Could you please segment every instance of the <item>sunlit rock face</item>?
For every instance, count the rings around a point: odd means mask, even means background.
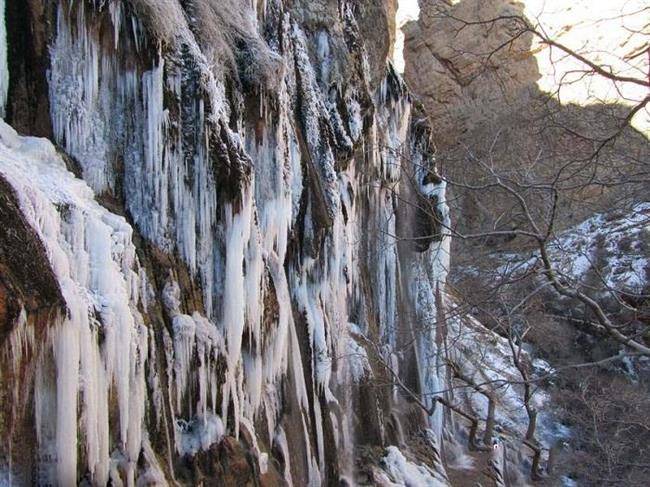
[[[482,121],[495,115],[495,111],[500,112],[511,110],[526,100],[527,92],[539,78],[536,61],[530,50],[533,39],[530,33],[520,36],[511,43],[516,27],[512,21],[504,20],[492,23],[484,22],[494,19],[523,15],[524,6],[521,2],[500,0],[451,2],[443,0],[427,0],[420,2],[420,19],[405,26],[405,76],[409,83],[414,86],[419,99],[426,107],[436,133],[436,142],[441,146],[452,144],[462,134],[477,127]]]
[[[429,128],[412,116],[411,98],[399,76],[387,64],[394,38],[395,2],[282,2],[142,0],[100,2],[32,0],[7,4],[0,50],[7,53],[8,84],[1,84],[5,121],[0,121],[0,211],[11,221],[0,247],[0,389],[2,393],[0,468],[1,478],[19,484],[157,485],[211,483],[233,485],[331,484],[360,475],[355,459],[361,446],[385,446],[403,441],[402,416],[408,412],[410,431],[430,429],[425,441],[436,448],[444,428],[441,410],[429,419],[411,410],[385,365],[414,391],[446,389],[435,340],[436,293],[443,288],[448,265],[449,222],[444,183],[436,176]],[[366,463],[365,479],[380,475]],[[424,203],[430,216],[416,215]]]
[[[566,74],[576,66],[555,52],[541,46],[530,32],[521,33],[512,17],[543,15],[528,18],[532,25],[550,29],[550,35],[598,61],[604,58],[590,55],[601,50],[598,43],[572,43],[574,28],[584,34],[584,27],[577,14],[560,16],[554,2],[495,0],[486,1],[468,0],[452,1],[431,0],[420,2],[419,20],[405,25],[405,80],[429,117],[444,175],[455,183],[450,200],[457,215],[457,228],[462,233],[476,233],[493,229],[510,230],[524,224],[512,213],[507,197],[497,191],[471,191],[462,186],[486,180],[486,164],[502,174],[530,168],[529,178],[550,183],[561,168],[576,161],[590,160],[596,153],[599,161],[596,179],[609,183],[627,178],[631,183],[622,194],[617,188],[590,186],[587,171],[577,171],[572,175],[567,197],[560,206],[556,224],[563,229],[579,223],[596,211],[605,211],[614,204],[633,204],[645,198],[645,184],[635,184],[634,167],[648,156],[649,145],[644,134],[624,123],[630,107],[604,95],[599,76],[583,76],[582,84],[576,84],[576,74]],[[544,214],[542,201],[531,201],[532,207]],[[569,92],[582,92],[588,99],[579,100]],[[636,19],[625,6],[630,22]],[[468,256],[468,252],[460,251],[458,257]],[[613,141],[598,148],[609,137]],[[603,12],[593,15],[607,17]]]

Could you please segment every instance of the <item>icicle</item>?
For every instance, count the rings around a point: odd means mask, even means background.
[[[81,162],[85,178],[96,191],[101,191],[113,186],[107,166],[109,148],[107,144],[107,118],[102,112],[99,81],[101,72],[106,68],[100,57],[100,49],[94,37],[88,31],[88,24],[85,17],[85,2],[78,3],[76,23],[73,34],[72,19],[64,6],[60,3],[57,9],[57,37],[51,48],[51,66],[49,74],[50,108],[54,135],[57,142],[65,147],[66,151]]]
[[[291,468],[289,448],[285,432],[283,428],[279,427],[273,439],[273,445],[277,447],[281,454],[284,461],[284,472],[283,472],[285,481],[287,481],[289,487],[293,487],[292,479],[291,474]]]
[[[109,390],[114,383],[119,414],[119,442],[131,481],[140,449],[145,400],[144,364],[147,354],[147,336],[138,308],[138,293],[134,291],[139,278],[139,267],[132,242],[132,229],[123,218],[110,213],[96,202],[91,188],[68,172],[52,144],[42,139],[20,137],[0,120],[0,171],[16,191],[24,215],[39,235],[48,252],[49,259],[70,313],[55,329],[52,346],[56,376],[55,433],[49,434],[43,420],[43,413],[52,418],[51,407],[39,396],[35,410],[39,441],[47,458],[52,455],[56,460],[56,476],[59,484],[68,485],[76,483],[77,467],[77,430],[80,417],[86,444],[86,468],[100,485],[106,482],[109,474]],[[96,331],[100,326],[105,338],[102,347]],[[52,435],[55,439],[53,454],[47,446]],[[49,366],[45,363],[38,368],[42,371]]]
[[[252,234],[251,230],[255,230],[248,242],[247,251],[245,256],[246,266],[245,286],[246,304],[246,320],[252,340],[257,343],[261,340],[260,332],[262,308],[262,277],[264,269],[264,262],[262,254],[262,245],[260,231],[256,228],[247,231]]]
[[[114,49],[118,50],[120,32],[122,20],[122,2],[112,1],[109,5],[109,9],[111,16],[113,26],[114,30]]]
[[[77,403],[79,380],[79,329],[83,316],[75,315],[79,310],[80,309],[71,310],[72,315],[70,323],[65,323],[58,332],[55,341],[55,354],[57,374],[57,397],[56,408],[57,412],[56,431],[57,471],[57,477],[59,485],[75,485],[77,480]]]
[[[238,404],[239,400],[237,393],[235,375],[240,356],[245,320],[245,281],[243,268],[244,260],[244,249],[250,236],[252,203],[251,195],[244,195],[243,210],[235,215],[230,207],[225,208],[227,220],[225,286],[223,298],[224,300],[222,326],[226,340],[227,348],[227,363],[229,376],[226,381],[227,392],[224,397],[222,416],[227,417],[228,400],[232,400]],[[235,414],[235,431],[238,431],[239,414]]]
[[[11,356],[10,363],[11,361],[13,373],[16,374],[19,366],[23,358],[29,350],[34,350],[35,339],[34,332],[34,327],[27,322],[27,315],[25,309],[21,307],[21,310],[9,337],[9,352]]]
[[[186,391],[189,381],[195,344],[195,322],[190,316],[178,314],[173,320],[174,344],[174,373],[176,380],[176,409],[178,414],[181,414],[181,401]]]

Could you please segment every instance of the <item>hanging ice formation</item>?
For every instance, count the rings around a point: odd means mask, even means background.
[[[251,475],[282,479],[294,485],[329,483],[351,474],[350,456],[357,443],[386,445],[398,442],[396,419],[405,402],[402,390],[370,387],[373,380],[388,381],[388,367],[415,391],[435,389],[444,378],[436,366],[435,290],[444,285],[449,252],[444,184],[436,178],[426,125],[413,116],[410,97],[399,76],[385,62],[391,48],[388,30],[360,24],[370,8],[353,2],[257,2],[197,0],[62,1],[30,0],[30,7],[51,13],[48,69],[39,73],[47,82],[52,141],[21,136],[0,121],[0,208],[12,233],[3,233],[0,269],[14,277],[35,265],[41,270],[21,287],[10,279],[0,286],[0,297],[12,295],[11,306],[0,299],[3,353],[0,371],[3,406],[0,430],[9,441],[1,448],[0,469],[21,483],[138,485],[197,482],[200,475],[232,476],[221,460],[242,445],[252,456]],[[5,30],[0,28],[0,107],[17,103],[7,82]],[[438,218],[414,226],[418,204],[430,204]],[[32,250],[33,262],[21,263],[12,234]],[[440,423],[432,420],[434,435],[441,435]]]

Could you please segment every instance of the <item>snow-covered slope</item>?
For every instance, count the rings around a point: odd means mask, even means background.
[[[650,238],[650,203],[639,203],[628,210],[607,214],[598,214],[572,229],[560,235],[550,248],[552,257],[557,260],[561,272],[582,283],[587,283],[589,279],[609,289],[640,293],[649,282],[650,260],[650,250],[647,243]],[[597,275],[589,276],[590,272]]]
[[[622,292],[636,294],[642,293],[649,281],[650,263],[650,249],[647,243],[650,236],[650,204],[643,202],[635,205],[628,209],[595,215],[551,240],[548,246],[548,252],[554,267],[563,278],[573,281],[576,285],[594,289],[604,293]],[[537,252],[531,255],[509,254],[497,258],[509,262],[499,267],[498,272],[505,276],[527,272],[534,268],[538,260]]]

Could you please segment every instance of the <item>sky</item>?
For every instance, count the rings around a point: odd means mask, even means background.
[[[613,47],[626,53],[637,51],[647,45],[650,32],[643,24],[650,22],[650,7],[647,0],[521,0],[525,5],[525,14],[534,23],[539,23],[550,37],[579,52],[600,65],[609,65],[615,74],[642,77],[649,72],[649,62],[647,54],[629,62],[622,61],[620,57],[608,54]],[[586,104],[604,102],[617,102],[635,105],[649,93],[644,87],[627,83],[617,85],[601,76],[583,77],[580,71],[585,69],[582,63],[561,53],[557,50],[535,46],[536,56],[542,77],[537,84],[546,92],[556,92],[561,79],[565,81],[558,97],[564,103]],[[419,13],[418,0],[399,0],[397,19],[398,29],[408,21],[417,19]],[[638,113],[633,122],[635,127],[650,137],[650,110],[647,106],[644,111]],[[403,54],[403,34],[398,31],[395,53],[395,66],[401,73],[404,69]]]
[[[396,17],[397,17],[397,25],[398,29],[396,39],[394,62],[396,69],[400,72],[404,72],[404,61],[403,56],[404,36],[400,28],[407,22],[413,20],[417,20],[419,13],[418,0],[399,0],[399,5]]]
[[[527,17],[534,22],[538,20],[551,38],[582,54],[597,65],[607,67],[615,74],[643,79],[647,75],[649,66],[647,53],[631,61],[622,60],[625,55],[647,49],[650,32],[644,25],[650,23],[650,4],[645,0],[575,0],[568,2],[564,0],[525,0]],[[543,77],[537,82],[543,91],[554,91],[563,77],[565,82],[560,92],[560,100],[564,103],[571,102],[585,104],[604,102],[618,102],[634,105],[644,99],[648,92],[644,87],[628,83],[615,84],[602,76],[593,76],[581,79],[586,66],[577,59],[565,55],[558,50],[541,49],[536,56]],[[645,111],[638,114],[632,124],[650,136],[650,113],[647,106]],[[610,54],[614,49],[617,55]]]

